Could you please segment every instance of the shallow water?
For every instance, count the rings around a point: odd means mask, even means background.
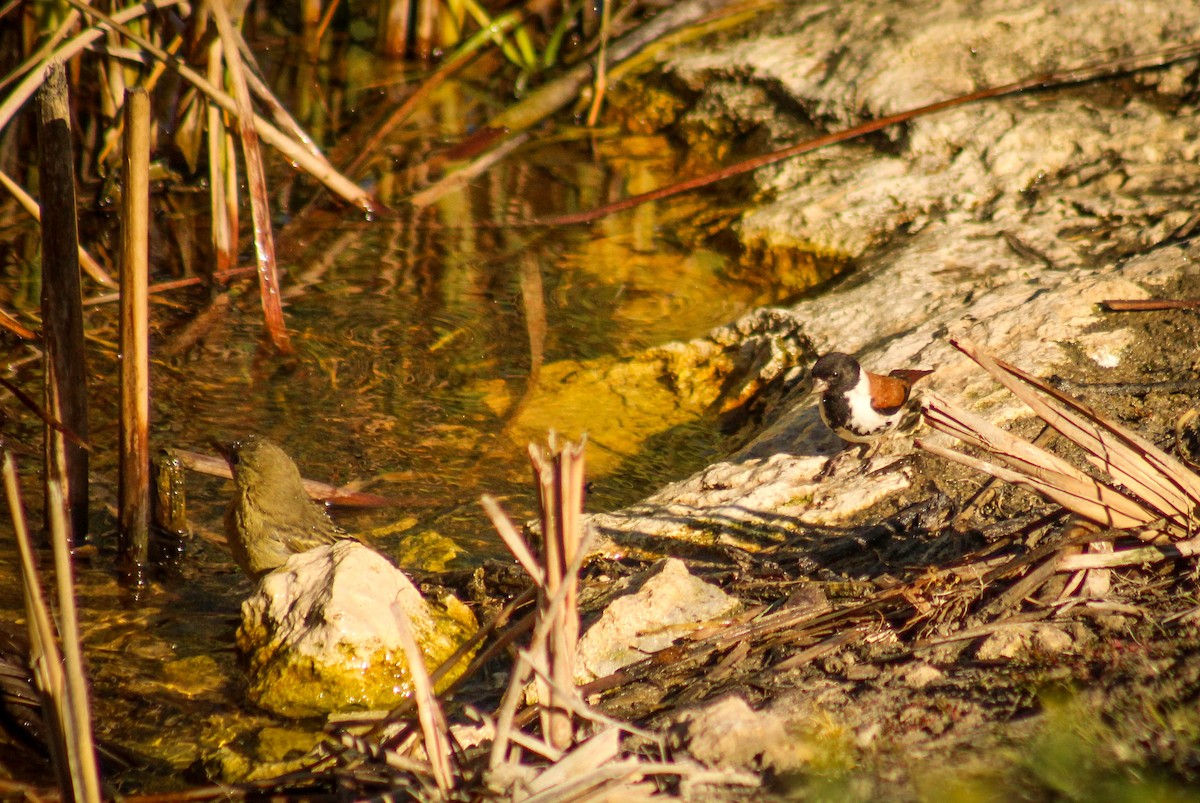
[[[730,225],[729,199],[693,196],[643,207],[586,227],[535,229],[504,225],[544,214],[576,211],[670,182],[679,159],[663,138],[571,135],[526,148],[425,210],[405,213],[396,221],[363,222],[352,209],[320,214],[281,244],[287,319],[297,354],[284,358],[264,348],[255,287],[235,288],[233,305],[196,344],[172,355],[178,333],[195,315],[196,293],[156,297],[152,376],[152,444],[211,452],[210,443],[258,433],[283,443],[309,478],[358,486],[397,499],[397,507],[337,516],[406,568],[464,568],[505,554],[477,504],[480,493],[493,493],[519,522],[534,512],[526,445],[553,428],[572,440],[589,431],[589,510],[615,509],[703,466],[723,449],[714,420],[624,420],[576,377],[669,341],[696,337],[781,293],[770,275],[748,281],[734,254],[720,251],[710,234]],[[280,756],[312,733],[247,709],[233,645],[240,601],[251,590],[221,544],[221,517],[229,483],[196,474],[188,478],[189,521],[194,533],[182,564],[172,571],[155,571],[144,599],[133,605],[115,582],[111,505],[115,504],[115,354],[110,344],[114,308],[89,307],[89,328],[98,334],[93,354],[93,534],[98,554],[78,564],[79,594],[98,733],[155,759],[149,773],[131,775],[133,785],[157,788],[200,782],[204,772],[177,774],[197,761],[217,765],[271,742]],[[471,79],[448,85],[387,144],[388,152],[424,154],[481,123]],[[188,212],[184,211],[156,231],[156,270],[166,273],[182,231],[204,241],[204,211]],[[10,539],[0,539],[0,618],[24,621]],[[377,169],[375,183],[385,201],[402,208],[408,174]],[[15,284],[7,301],[38,294]],[[365,103],[369,91],[341,95]]]

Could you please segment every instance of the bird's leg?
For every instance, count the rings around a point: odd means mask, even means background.
[[[870,462],[879,448],[882,438],[877,438],[870,442],[858,444],[859,450],[858,449],[859,472],[861,474],[866,473],[870,465]]]
[[[822,481],[833,475],[838,467],[846,460],[853,450],[853,447],[857,447],[860,462],[866,449],[872,445],[864,442],[859,444],[848,444],[841,450],[829,458],[821,470],[814,479],[816,481]]]

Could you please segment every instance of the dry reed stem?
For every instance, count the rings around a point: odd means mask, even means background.
[[[972,358],[1055,429],[1090,453],[1090,461],[1098,468],[1107,472],[1164,516],[1173,519],[1186,530],[1193,510],[1200,504],[1200,479],[1177,460],[1143,438],[1085,404],[1066,395],[1020,369],[982,353],[969,341],[958,342],[951,340],[952,344]],[[1027,385],[1049,396],[1052,401],[1041,399]]]
[[[919,448],[1010,483],[1033,489],[1069,509],[1104,526],[1119,529],[1141,526],[1155,518],[1151,512],[1118,491],[1075,471],[1058,471],[1051,455],[1040,450],[1028,450],[1021,456],[994,451],[989,446],[994,440],[973,438],[971,432],[957,429],[953,424],[961,423],[964,412],[953,407],[934,394],[928,394],[923,409],[931,427],[955,436],[967,443],[989,451],[992,456],[1009,464],[1007,468],[919,439],[914,442]],[[1038,462],[1041,455],[1046,457],[1045,462]]]
[[[380,210],[379,204],[363,189],[340,173],[323,157],[316,157],[304,146],[258,115],[251,115],[252,124],[259,136],[302,170],[308,173],[341,198],[370,214],[377,214]],[[229,114],[238,117],[237,103],[231,96],[215,86],[199,73],[173,56],[123,25],[118,24],[113,18],[77,0],[66,1],[106,25],[117,27],[124,36],[148,52],[151,56],[170,65],[176,72]]]
[[[150,113],[149,97],[144,90],[135,89],[125,98],[124,115],[121,269],[121,304],[119,320],[120,358],[119,521],[122,569],[131,585],[137,587],[146,582],[143,574],[148,558],[150,508],[148,292]]]
[[[63,795],[84,803],[97,803],[100,799],[100,783],[92,732],[74,598],[74,584],[62,493],[57,483],[50,482],[50,528],[56,573],[59,620],[63,645],[61,655],[56,643],[51,614],[42,592],[32,545],[21,499],[16,467],[11,452],[3,451],[3,472],[6,494],[19,551],[31,647],[30,662],[39,690],[45,697],[43,708],[52,733],[50,746]]]
[[[10,450],[3,449],[3,473],[7,500],[18,548],[22,577],[22,588],[26,611],[30,644],[29,663],[47,714],[46,720],[51,732],[49,747],[60,787],[64,793],[75,786],[66,743],[64,689],[65,685],[61,655],[58,650],[50,612],[42,593],[33,545],[29,533],[20,491],[15,462]]]
[[[238,250],[238,211],[237,194],[238,190],[237,163],[233,138],[225,126],[224,113],[216,104],[209,103],[205,105],[206,123],[206,141],[210,188],[209,196],[212,240],[216,272],[225,271],[236,265]],[[207,77],[215,85],[223,85],[223,48],[219,39],[215,39],[208,45]]]
[[[43,386],[46,411],[82,438],[88,438],[88,379],[78,252],[77,202],[69,96],[65,65],[55,61],[48,68],[37,99],[37,151],[43,222],[41,229],[41,312],[43,324]],[[65,441],[61,430],[49,426],[44,432],[45,478],[60,480],[69,508],[69,520],[73,539],[83,539],[88,529],[88,452]]]
[[[538,487],[543,541],[543,569],[545,580],[538,609],[555,620],[547,641],[534,641],[530,648],[535,665],[544,662],[546,675],[536,678],[543,735],[555,748],[566,749],[573,742],[574,736],[569,698],[575,694],[574,681],[579,624],[577,601],[578,574],[568,568],[576,564],[582,537],[581,527],[584,441],[577,444],[567,443],[555,454],[555,435],[551,433],[549,458],[544,450],[531,444],[529,453]],[[551,615],[546,600],[559,594],[561,588],[564,603]]]
[[[1064,461],[1013,436],[971,414],[954,408],[942,399],[930,395],[923,408],[929,425],[985,450],[1011,467],[1006,469],[946,449],[917,441],[926,450],[1014,483],[1030,487],[1091,521],[1116,529],[1157,526],[1180,538],[1191,535],[1192,515],[1200,499],[1200,478],[1190,472],[1182,463],[1114,421],[1021,370],[985,354],[968,341],[950,341],[969,356],[1055,430],[1081,447],[1094,467],[1109,474],[1117,482],[1114,486],[1087,476]]]
[[[55,567],[59,630],[65,667],[68,745],[72,748],[67,755],[72,759],[73,773],[78,780],[75,800],[88,802],[100,800],[99,772],[96,758],[85,674],[74,592],[74,574],[71,556],[71,545],[66,520],[66,504],[61,486],[51,482],[49,489],[50,534]]]
[[[917,439],[917,447],[1005,481],[1032,489],[1078,515],[1109,530],[1123,530],[1146,542],[1170,536],[1182,540],[1170,545],[1115,551],[1110,540],[1100,537],[1086,544],[1087,553],[1079,554],[1078,540],[1056,546],[1048,558],[999,598],[992,607],[1013,605],[1055,573],[1073,573],[1059,599],[1081,592],[1090,597],[1104,596],[1110,585],[1107,569],[1200,554],[1200,538],[1193,537],[1194,515],[1200,495],[1200,478],[1172,456],[1089,406],[1062,393],[1024,371],[984,353],[970,341],[950,341],[1035,412],[1048,425],[1083,449],[1091,465],[1113,478],[1113,484],[1088,476],[1060,458],[1021,440],[977,416],[957,409],[932,393],[927,395],[921,408],[929,425],[987,453],[1006,467]]]

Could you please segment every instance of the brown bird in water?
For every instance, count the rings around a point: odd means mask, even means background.
[[[231,444],[225,456],[233,472],[235,492],[225,514],[225,528],[233,558],[254,582],[281,565],[292,555],[341,540],[360,540],[336,526],[323,507],[308,498],[298,467],[278,445],[266,439],[252,438]]]

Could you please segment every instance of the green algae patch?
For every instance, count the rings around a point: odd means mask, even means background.
[[[163,666],[163,685],[175,693],[192,696],[211,692],[222,688],[226,681],[223,669],[214,658],[207,655],[198,655],[165,662]]]
[[[311,766],[313,749],[325,739],[326,735],[322,730],[268,725],[235,741],[223,744],[204,759],[204,765],[209,777],[233,783],[272,779]]]

